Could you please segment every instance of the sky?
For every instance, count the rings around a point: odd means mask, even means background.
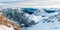
[[[60,6],[60,0],[0,0],[0,5],[6,5],[15,6],[19,6],[30,7],[34,7],[45,6]]]

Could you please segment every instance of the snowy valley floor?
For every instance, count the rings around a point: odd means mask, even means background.
[[[51,23],[40,23],[42,22],[38,23],[38,24],[28,28],[23,29],[25,30],[60,30],[60,23],[59,22]]]

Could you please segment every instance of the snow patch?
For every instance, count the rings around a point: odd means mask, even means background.
[[[42,20],[44,18],[41,16],[31,15],[33,16],[28,17],[36,23]]]
[[[0,30],[14,30],[14,28],[12,27],[8,27],[4,25],[0,25]]]

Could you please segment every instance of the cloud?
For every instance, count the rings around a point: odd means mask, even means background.
[[[60,5],[60,0],[23,0],[21,1],[17,0],[19,1],[14,1],[6,2],[3,4],[10,6],[15,6],[26,7],[41,7],[46,6],[44,7],[48,6],[46,7],[54,6],[52,7],[56,6],[56,7]]]

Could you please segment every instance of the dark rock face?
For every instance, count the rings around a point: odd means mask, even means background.
[[[45,12],[50,13],[52,13],[56,11],[45,10]]]
[[[25,13],[23,12],[18,11],[18,9],[13,9],[7,8],[9,9],[4,9],[1,11],[4,15],[10,19],[10,20],[15,21],[22,27],[27,27],[31,26],[34,22],[34,21],[27,22],[30,21],[28,19],[30,18],[26,18]],[[24,25],[21,25],[22,24]]]
[[[3,25],[10,28],[13,27],[14,29],[15,30],[22,30],[22,28],[15,22],[10,21],[10,20],[3,15],[3,13],[0,13],[0,25]],[[4,28],[4,27],[2,28],[5,30],[7,29],[5,29]]]
[[[44,9],[43,10],[48,13],[52,13],[56,11]]]
[[[33,14],[35,10],[36,11],[38,9],[30,8],[22,8],[22,12],[23,11],[26,13]]]

